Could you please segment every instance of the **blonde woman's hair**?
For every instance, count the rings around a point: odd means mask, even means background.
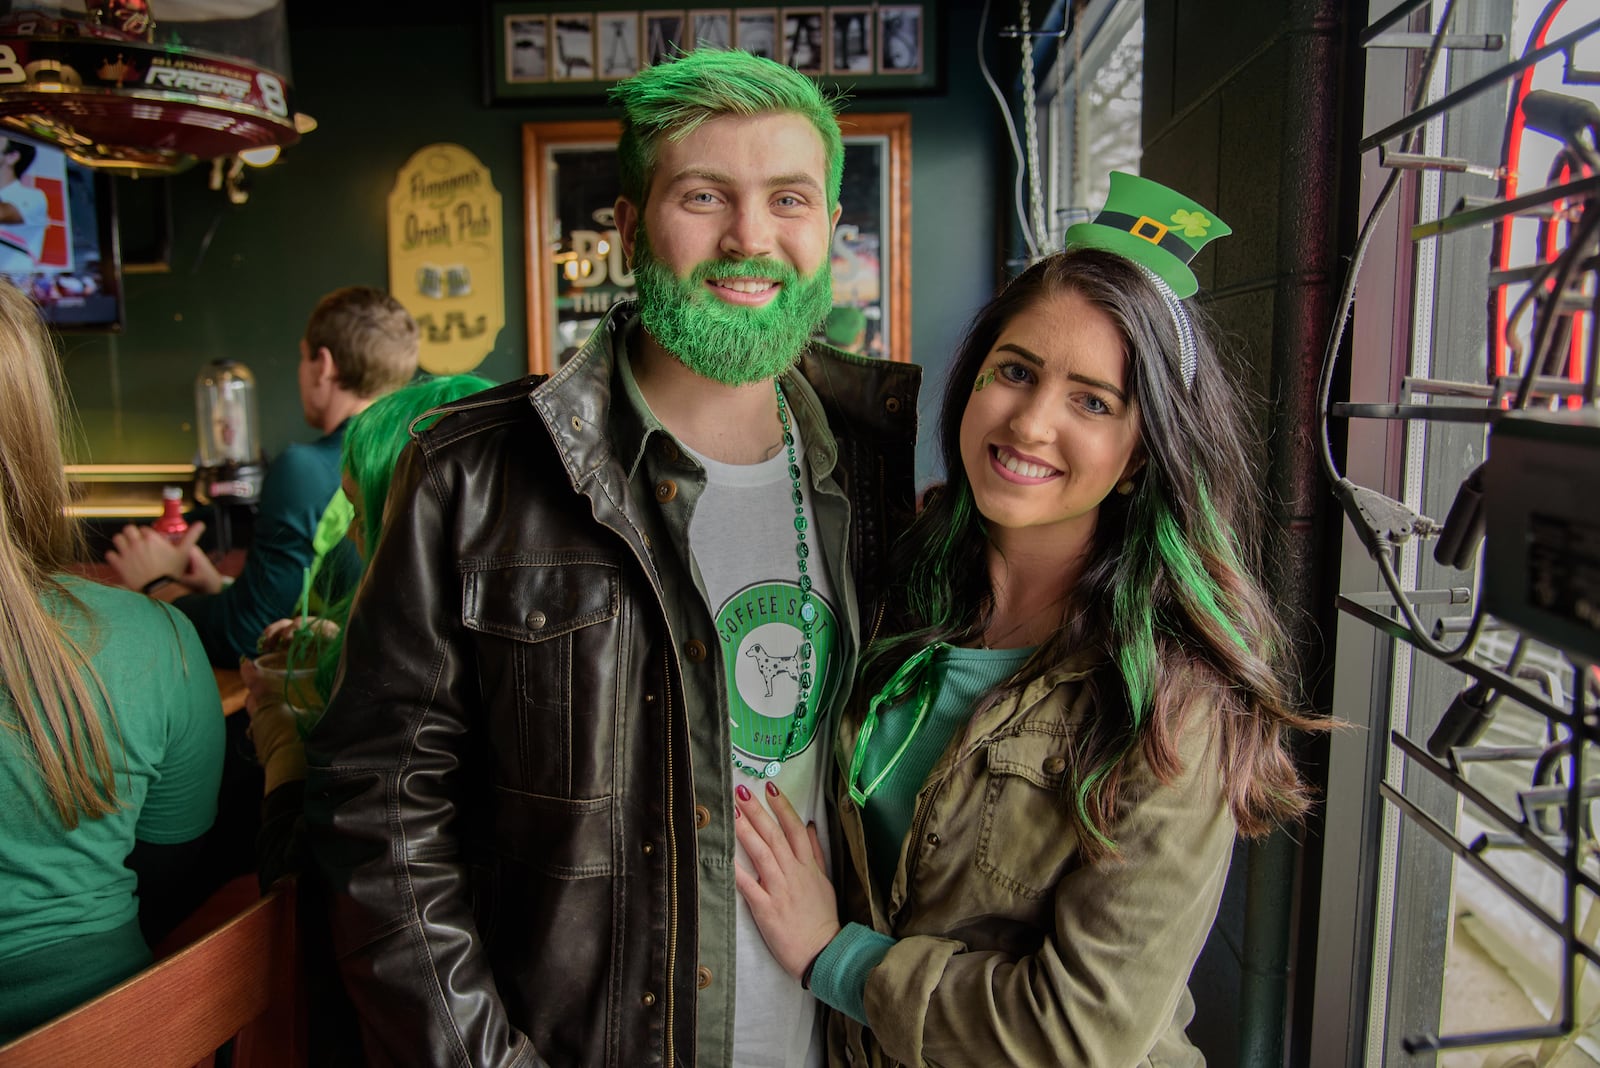
[[[109,711],[110,701],[83,650],[44,599],[79,615],[88,612],[53,576],[73,561],[82,536],[65,514],[68,497],[61,442],[62,427],[68,424],[57,353],[34,305],[14,287],[0,279],[0,674],[8,704],[0,707],[0,729],[17,736],[36,765],[49,796],[66,827],[75,827],[80,817],[98,818],[118,809],[111,752],[91,684]]]

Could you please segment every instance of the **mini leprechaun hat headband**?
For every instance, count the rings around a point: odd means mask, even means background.
[[[1232,229],[1209,210],[1183,195],[1145,177],[1114,171],[1110,173],[1110,191],[1105,206],[1092,222],[1074,224],[1065,232],[1066,245],[1095,247],[1116,253],[1148,269],[1167,284],[1178,298],[1188,298],[1198,291],[1198,284],[1189,264],[1201,248],[1211,240],[1230,234]]]

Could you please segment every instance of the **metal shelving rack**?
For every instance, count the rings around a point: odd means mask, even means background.
[[[1560,944],[1559,1004],[1547,1024],[1455,1034],[1407,1033],[1401,1045],[1410,1054],[1564,1038],[1580,1028],[1578,994],[1585,961],[1600,967],[1600,948],[1582,918],[1600,906],[1591,808],[1600,796],[1600,772],[1591,777],[1589,748],[1600,741],[1600,626],[1591,645],[1562,641],[1558,655],[1571,682],[1552,693],[1533,685],[1518,670],[1525,648],[1557,639],[1488,619],[1482,588],[1407,589],[1397,565],[1405,546],[1436,537],[1460,537],[1461,528],[1435,522],[1408,505],[1357,485],[1330,470],[1346,512],[1382,572],[1387,593],[1341,596],[1338,609],[1403,646],[1460,674],[1466,686],[1425,745],[1402,728],[1388,731],[1404,773],[1378,783],[1378,792],[1389,805],[1554,936]],[[1400,380],[1400,398],[1328,404],[1333,418],[1423,425],[1496,426],[1510,411],[1595,405],[1600,320],[1600,153],[1600,108],[1592,126],[1567,131],[1568,172],[1524,193],[1507,188],[1516,175],[1501,159],[1498,198],[1462,198],[1436,219],[1415,222],[1406,232],[1413,244],[1531,216],[1544,219],[1542,262],[1486,272],[1490,294],[1506,284],[1530,283],[1536,342],[1520,364],[1496,368],[1488,358],[1481,382],[1414,376]],[[1600,73],[1578,69],[1575,48],[1600,31],[1598,18],[1544,39],[1430,102],[1419,92],[1416,106],[1359,142],[1363,154],[1376,148],[1394,183],[1399,169],[1459,173],[1467,161],[1416,152],[1424,126],[1500,91],[1539,62],[1565,56],[1567,83],[1600,83]],[[1423,84],[1438,57],[1456,49],[1494,52],[1505,48],[1501,37],[1452,31],[1456,0],[1431,9],[1426,0],[1405,0],[1362,32],[1363,47],[1411,49]],[[1477,745],[1480,730],[1506,701],[1544,718],[1544,745]],[[1406,792],[1415,781],[1441,784],[1483,816],[1491,830],[1466,837]],[[1559,907],[1550,908],[1493,860],[1512,852],[1535,859],[1560,876]],[[1469,780],[1467,770],[1492,763],[1531,765],[1511,809]],[[1569,345],[1588,330],[1588,355],[1580,376],[1566,376],[1550,357],[1552,337]],[[1483,637],[1488,627],[1516,642],[1510,657],[1500,656]],[[1421,616],[1471,604],[1471,615],[1440,618],[1430,629]],[[1346,290],[1346,312],[1353,306],[1359,251]],[[1434,32],[1407,32],[1426,13]],[[1390,196],[1387,185],[1361,238]],[[1490,315],[1489,331],[1503,331],[1507,320]],[[1524,104],[1525,83],[1512,96],[1513,109]],[[1329,345],[1328,366],[1337,358],[1338,336]],[[1452,629],[1459,640],[1448,647],[1442,640]],[[1600,495],[1599,461],[1593,486]]]

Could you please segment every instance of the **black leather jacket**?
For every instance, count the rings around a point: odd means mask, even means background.
[[[416,1065],[694,1065],[698,871],[687,729],[678,662],[655,580],[651,546],[631,517],[656,504],[630,486],[606,436],[616,339],[635,319],[625,305],[612,311],[586,348],[549,381],[523,380],[460,401],[405,452],[394,477],[384,532],[347,630],[343,676],[329,712],[308,743],[307,830],[314,857],[333,885],[335,946],[374,1063]],[[909,520],[918,369],[817,350],[802,356],[801,370],[820,398],[839,447],[835,477],[852,502],[851,560],[863,606],[876,597],[888,542]]]

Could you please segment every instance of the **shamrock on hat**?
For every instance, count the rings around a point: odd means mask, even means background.
[[[1110,192],[1105,206],[1092,222],[1074,224],[1065,232],[1066,244],[1101,248],[1123,256],[1152,270],[1182,299],[1198,291],[1198,283],[1188,264],[1207,242],[1231,233],[1231,228],[1208,209],[1181,194],[1145,177],[1114,171],[1110,175]]]

